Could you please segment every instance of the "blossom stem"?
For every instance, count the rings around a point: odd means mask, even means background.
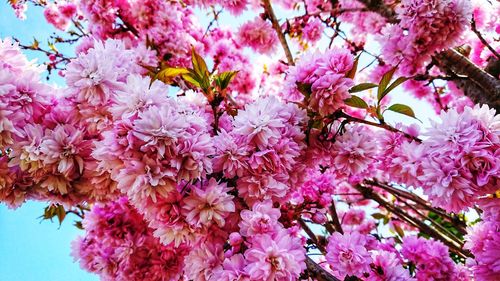
[[[276,32],[285,54],[289,66],[293,66],[294,64],[294,60],[287,42],[285,36],[282,31],[271,4],[270,0],[263,0],[263,5],[267,15],[268,15],[272,23],[272,25]]]
[[[303,230],[304,230],[311,240],[322,253],[324,254],[326,253],[326,249],[324,247],[319,241],[317,237],[302,218],[299,218],[298,221]]]
[[[334,200],[332,200],[332,202],[329,208],[330,214],[332,216],[332,220],[333,224],[335,227],[336,231],[337,231],[342,234],[344,234],[336,209]]]
[[[500,55],[485,39],[477,28],[475,19],[473,14],[471,21],[471,29],[476,35],[483,45],[485,46],[491,51],[493,55],[497,57],[497,59],[500,59]]]
[[[374,179],[369,181],[368,179],[363,182],[366,184],[378,187],[394,195],[395,196],[399,196],[411,200],[416,203],[423,208],[436,214],[447,219],[451,223],[463,234],[467,233],[464,227],[466,225],[461,221],[447,213],[441,209],[433,207],[425,200],[413,193],[400,189],[394,187],[388,184],[381,183]]]
[[[421,143],[420,139],[409,134],[399,130],[385,123],[377,123],[362,119],[358,118],[348,115],[343,112],[340,111],[334,114],[338,117],[344,118],[347,122],[354,122],[372,126],[385,129],[386,130],[393,132],[402,134],[407,138],[415,141],[419,143]]]
[[[466,250],[462,249],[462,245],[452,240],[447,236],[421,221],[412,217],[408,213],[401,209],[388,202],[370,188],[367,187],[360,184],[353,186],[365,196],[365,198],[374,200],[389,211],[393,213],[411,225],[417,228],[422,232],[432,237],[441,241],[449,247],[451,251],[464,258],[472,256],[470,252]]]

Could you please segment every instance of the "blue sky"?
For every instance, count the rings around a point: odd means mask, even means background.
[[[72,225],[74,216],[69,215],[60,228],[56,219],[53,223],[46,221],[40,222],[38,218],[43,212],[46,203],[36,202],[28,202],[16,210],[10,210],[5,205],[0,204],[0,260],[0,281],[37,281],[41,280],[60,281],[87,281],[100,280],[97,276],[80,269],[79,264],[74,262],[70,254],[70,243],[77,236],[84,233]],[[24,22],[16,19],[12,10],[5,1],[0,1],[0,38],[10,37],[14,36],[27,44],[32,41],[34,36],[43,43],[55,29],[45,23],[40,8],[30,7],[27,14],[28,18]],[[36,53],[28,53],[29,58],[37,58]]]

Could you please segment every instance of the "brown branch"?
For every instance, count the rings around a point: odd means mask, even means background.
[[[471,257],[473,256],[468,250],[462,249],[462,245],[455,241],[451,240],[447,236],[421,221],[412,217],[408,213],[394,205],[388,202],[378,194],[373,191],[373,189],[364,186],[360,184],[353,186],[363,194],[365,198],[373,200],[386,209],[396,215],[401,219],[408,223],[408,224],[417,228],[422,232],[433,238],[441,241],[448,246],[451,251],[464,258]]]
[[[329,209],[333,224],[335,227],[336,231],[337,231],[342,234],[344,234],[341,224],[339,220],[335,205],[335,201],[333,199]]]
[[[293,66],[294,64],[294,60],[287,42],[285,36],[282,31],[279,23],[273,10],[270,0],[263,0],[263,5],[267,15],[271,21],[272,25],[276,32],[285,54],[289,66]]]
[[[321,281],[340,281],[340,280],[328,272],[315,262],[308,256],[306,256],[306,260],[305,262],[307,267],[308,277],[310,277],[314,280]]]
[[[485,46],[491,51],[493,55],[497,57],[497,59],[500,59],[500,55],[485,39],[477,28],[474,16],[472,16],[471,23],[471,29],[476,35],[483,45]]]
[[[400,21],[396,18],[396,14],[393,9],[386,5],[383,0],[358,0],[358,2],[360,2],[365,5],[368,10],[377,13],[383,17],[390,23],[396,23]]]
[[[322,253],[324,254],[326,253],[326,249],[325,248],[319,241],[317,237],[314,233],[304,221],[300,218],[299,217],[298,221],[303,230],[304,230],[311,240]]]
[[[381,124],[358,118],[348,115],[343,112],[340,111],[336,113],[339,117],[345,118],[344,119],[349,122],[354,122],[372,126],[384,129],[393,132],[402,134],[407,138],[415,141],[419,143],[421,143],[420,139],[409,134],[405,132],[399,130],[385,123]]]
[[[483,70],[479,68],[467,58],[455,50],[451,49],[447,49],[435,55],[439,68],[445,72],[457,75],[467,76],[471,81],[454,81],[474,103],[479,103],[486,104],[500,112],[500,80]],[[473,85],[467,85],[471,83],[472,81]]]

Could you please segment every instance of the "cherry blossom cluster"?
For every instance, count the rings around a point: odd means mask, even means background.
[[[458,212],[473,206],[476,200],[482,196],[495,192],[499,185],[499,174],[500,160],[498,156],[500,145],[499,135],[500,129],[500,120],[493,110],[485,106],[481,107],[477,106],[473,108],[466,107],[462,114],[452,109],[440,115],[440,122],[433,122],[431,127],[423,134],[427,136],[421,144],[414,142],[403,141],[396,144],[393,152],[394,156],[386,165],[390,168],[392,179],[409,186],[421,187],[434,205],[441,207],[451,212]]]
[[[286,89],[284,96],[285,100],[296,101],[302,100],[305,91],[308,96],[308,107],[322,116],[331,114],[342,107],[344,99],[351,97],[348,91],[354,84],[353,80],[345,75],[353,68],[354,57],[349,51],[342,49],[331,49],[323,53],[309,53],[301,57],[296,66],[290,67],[288,71],[285,83]]]
[[[478,36],[463,35],[473,15],[477,26],[491,32],[500,30],[494,15],[477,4],[463,0],[371,1],[280,0],[276,1],[239,0],[135,1],[80,0],[76,1],[39,2],[48,23],[62,31],[76,27],[75,58],[68,58],[53,49],[46,52],[37,45],[23,46],[10,39],[0,40],[0,201],[15,209],[28,200],[47,201],[67,209],[85,204],[90,209],[81,217],[84,234],[73,243],[73,255],[84,269],[97,274],[104,280],[337,280],[498,280],[500,276],[500,226],[498,190],[500,183],[500,118],[492,105],[474,105],[457,79],[429,64],[436,53],[464,42],[474,42],[470,60],[489,71],[497,46]],[[403,81],[406,90],[438,111],[428,128],[388,121],[386,110],[416,117],[412,109],[385,96]],[[21,53],[21,48],[45,52],[51,61],[61,59],[67,63],[60,73],[67,84],[63,87],[50,86],[39,79],[44,69]],[[219,24],[219,15],[227,10],[232,17],[252,12],[256,13],[239,26],[225,27]],[[380,37],[381,49],[377,54],[364,48],[367,33]],[[208,27],[201,26],[195,14],[208,11],[213,18]],[[10,1],[18,17],[27,9],[26,1]],[[286,20],[273,13],[270,5],[297,16]],[[321,52],[313,47],[328,35],[331,47]],[[276,56],[276,60],[261,67],[256,57]],[[352,31],[344,33],[342,22],[348,22]],[[287,40],[297,45],[287,54]],[[479,221],[471,221],[468,215],[479,215]],[[410,76],[401,80],[387,74]],[[433,82],[440,77],[447,81],[441,84]],[[285,49],[286,64],[279,47]],[[374,60],[366,64],[365,55]]]
[[[86,232],[85,237],[78,237],[72,244],[72,254],[84,269],[99,274],[102,280],[178,280],[181,276],[184,263],[184,258],[188,252],[187,247],[179,247],[175,248],[161,244],[159,240],[153,236],[142,216],[129,204],[126,197],[121,197],[115,201],[104,204],[96,204],[86,216],[83,222]]]
[[[461,0],[447,0],[443,1],[429,0],[409,1],[402,1],[396,10],[399,23],[395,25],[387,25],[382,31],[383,36],[380,40],[383,45],[382,52],[386,61],[393,66],[399,65],[399,71],[404,75],[413,75],[423,71],[423,67],[429,63],[433,54],[455,44],[466,27],[471,17],[472,9],[469,1]]]
[[[474,277],[478,280],[482,280],[491,281],[497,279],[500,274],[500,267],[498,262],[500,234],[500,198],[483,198],[478,203],[483,211],[483,221],[479,222],[473,226],[467,238],[466,248],[471,250],[475,257],[476,258],[467,260],[467,265],[471,267],[474,273]]]

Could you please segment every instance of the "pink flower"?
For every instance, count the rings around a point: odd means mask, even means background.
[[[237,139],[229,133],[224,130],[221,130],[218,135],[214,137],[214,144],[216,152],[213,161],[214,171],[223,173],[226,178],[231,178],[237,176],[241,177],[248,164],[246,162],[246,157],[248,156],[250,148],[239,141],[241,138]]]
[[[50,132],[44,138],[40,145],[40,151],[43,155],[42,157],[44,165],[52,165],[52,172],[59,173],[69,179],[74,179],[83,173],[85,158],[89,156],[90,152],[90,141],[84,139],[84,132],[71,125],[58,125]],[[67,190],[59,190],[62,194],[67,193]]]
[[[278,117],[278,113],[280,110],[280,102],[275,97],[261,98],[257,101],[246,106],[244,110],[239,112],[234,121],[234,133],[245,136],[249,142],[257,146],[258,148],[263,149],[268,145],[276,144],[280,137],[280,129],[286,125]]]
[[[278,40],[275,32],[271,25],[271,23],[263,20],[259,17],[256,17],[253,21],[249,21],[243,24],[240,28],[238,34],[238,39],[241,44],[251,47],[253,50],[262,54],[269,54],[274,52]]]
[[[281,214],[279,209],[273,208],[272,201],[266,199],[266,201],[257,203],[253,205],[252,210],[242,210],[240,214],[242,219],[239,224],[240,232],[243,236],[247,236],[251,239],[254,235],[261,234],[272,234],[278,230],[277,226],[279,225],[278,220]]]
[[[319,19],[315,17],[311,17],[302,30],[302,38],[312,43],[314,43],[318,41],[321,37],[324,29],[323,23]]]
[[[115,69],[113,69],[113,64],[106,61],[104,57],[99,56],[98,52],[97,52],[93,49],[86,54],[82,54],[76,59],[71,61],[68,65],[65,77],[68,85],[72,90],[76,92],[76,101],[89,104],[94,106],[107,104],[116,90],[122,90],[122,85],[118,80],[118,75]]]
[[[346,126],[346,132],[342,135],[338,137],[333,145],[334,152],[333,153],[333,157],[334,164],[339,174],[348,176],[357,175],[368,172],[368,168],[372,166],[375,161],[378,152],[377,147],[377,140],[370,135],[370,130],[362,126],[355,125],[353,126]]]
[[[74,241],[72,245],[72,255],[79,261],[82,268],[100,275],[103,280],[129,280],[133,281],[146,280],[179,280],[184,267],[184,258],[187,254],[188,250],[185,244],[175,248],[171,245],[167,246],[160,244],[157,238],[153,237],[152,233],[143,219],[127,201],[124,196],[116,201],[105,204],[95,204],[89,213],[88,211],[83,222],[86,234]]]
[[[217,281],[250,281],[249,277],[244,270],[245,265],[246,263],[243,254],[236,254],[228,258],[223,261],[222,266],[215,269],[213,274],[210,280]]]
[[[399,64],[399,71],[404,75],[412,75],[418,72],[423,71],[423,67],[431,60],[431,56],[436,52],[453,45],[457,40],[468,24],[472,11],[469,1],[459,0],[447,0],[443,1],[425,0],[411,1],[413,0],[406,0],[401,2],[396,11],[400,20],[399,25],[388,26],[381,31],[384,36],[380,39],[384,44],[382,51],[385,58],[390,64],[394,66]]]
[[[305,268],[305,251],[299,239],[292,237],[283,229],[272,236],[268,234],[264,234],[253,237],[251,245],[244,255],[247,261],[245,272],[250,276],[251,280],[261,280],[270,281],[275,280],[279,281],[294,280],[298,278],[300,274]]]
[[[418,281],[429,280],[454,280],[459,273],[453,261],[449,256],[448,249],[444,244],[438,241],[430,240],[423,238],[418,238],[415,236],[408,236],[404,238],[401,252],[404,257],[415,264],[416,264],[417,271],[416,276]]]
[[[312,93],[309,102],[309,106],[315,111],[324,116],[331,114],[340,108],[344,106],[344,100],[350,97],[348,90],[355,84],[350,78],[345,78],[345,75],[341,74],[333,74],[331,75],[326,75],[319,78],[312,84]]]
[[[141,113],[147,110],[151,107],[159,108],[163,105],[169,104],[172,102],[167,98],[168,88],[165,84],[159,81],[154,81],[152,84],[149,77],[142,77],[138,75],[129,75],[124,89],[116,92],[116,102],[110,109],[113,115],[114,119],[129,118],[136,117]]]
[[[159,157],[174,157],[177,153],[177,149],[176,144],[178,140],[182,136],[189,125],[183,117],[172,106],[165,106],[158,107],[151,107],[140,114],[134,122],[134,136],[144,143],[141,147],[141,151],[153,151],[157,153]]]
[[[218,268],[221,264],[224,256],[223,249],[221,244],[213,241],[208,241],[199,245],[186,256],[185,261],[186,265],[184,269],[185,275],[189,280],[198,281],[206,281],[211,280],[216,268]]]
[[[218,184],[215,179],[211,178],[207,185],[201,188],[195,187],[191,190],[191,195],[184,199],[183,213],[186,217],[186,221],[194,227],[208,226],[215,222],[219,227],[223,227],[225,223],[225,219],[230,213],[235,211],[235,203],[231,200],[235,197],[226,193],[231,190],[226,184]]]
[[[370,272],[370,263],[372,263],[372,259],[366,247],[367,241],[367,237],[356,232],[342,234],[335,232],[330,236],[327,249],[326,259],[334,271],[339,274],[342,278],[348,275],[353,275],[362,276],[363,272]]]
[[[376,255],[374,255],[373,266],[369,276],[366,280],[369,281],[409,281],[415,279],[410,277],[409,271],[404,268],[403,267],[400,259],[395,253],[386,251],[378,251]]]

